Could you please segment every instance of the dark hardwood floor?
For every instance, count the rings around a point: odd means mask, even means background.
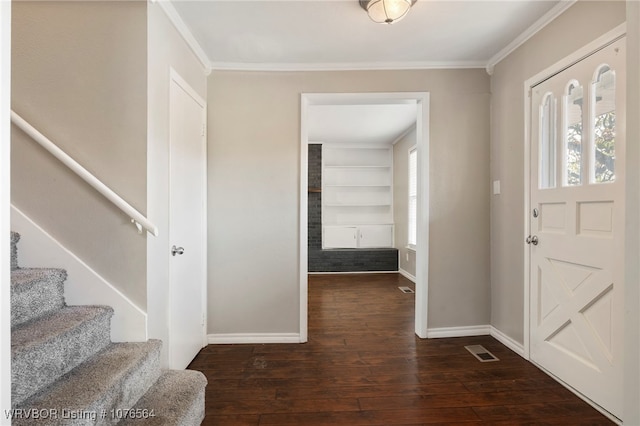
[[[365,275],[313,275],[309,277],[309,340],[307,344],[210,345],[203,349],[189,367],[203,372],[209,381],[206,393],[206,425],[395,425],[458,424],[600,425],[611,424],[607,419],[535,367],[489,336],[422,340],[414,336],[414,295],[402,293],[397,287],[401,285],[414,288],[414,284],[397,274],[369,274]],[[499,362],[479,363],[463,346],[480,343],[499,358]]]

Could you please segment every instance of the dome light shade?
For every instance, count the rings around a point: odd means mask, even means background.
[[[359,0],[360,4],[367,12],[373,22],[390,24],[402,19],[407,13],[416,0]]]

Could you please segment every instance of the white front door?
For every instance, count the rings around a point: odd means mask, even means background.
[[[185,368],[193,359],[205,343],[204,339],[206,280],[206,199],[205,195],[206,175],[205,103],[177,74],[172,73],[170,88],[170,240],[172,254],[170,258],[170,292],[169,296],[170,316],[169,359],[170,367],[176,369]]]
[[[623,269],[624,247],[625,63],[625,42],[623,38],[536,86],[531,89],[531,187],[530,238],[530,354],[531,360],[617,417],[621,418],[623,397]]]

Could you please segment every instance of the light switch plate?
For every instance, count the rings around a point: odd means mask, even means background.
[[[495,180],[494,182],[493,180],[493,195],[499,195],[500,193],[500,182],[499,180]]]

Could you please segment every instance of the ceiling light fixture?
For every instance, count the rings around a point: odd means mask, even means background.
[[[374,22],[379,23],[391,24],[398,21],[404,17],[415,2],[417,0],[359,0],[361,7],[366,10],[369,16]]]

